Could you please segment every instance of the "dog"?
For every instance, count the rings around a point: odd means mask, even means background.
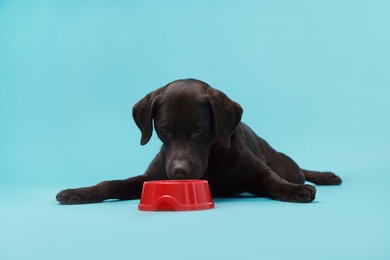
[[[318,185],[338,185],[342,183],[342,179],[332,172],[320,172],[301,169],[290,157],[273,149],[266,141],[259,137],[245,124],[241,122],[243,110],[240,105],[233,101],[222,92],[213,88],[206,83],[195,79],[185,79],[172,82],[148,94],[133,107],[133,117],[142,134],[141,145],[147,144],[152,135],[153,127],[163,144],[160,151],[152,161],[144,174],[124,180],[104,181],[94,186],[63,190],[56,197],[60,204],[74,204],[95,203],[110,199],[128,200],[140,198],[144,182],[154,180],[166,180],[203,179],[208,181],[212,196],[232,196],[245,193],[287,202],[307,203],[315,200],[316,190],[314,186],[305,184],[305,180]]]

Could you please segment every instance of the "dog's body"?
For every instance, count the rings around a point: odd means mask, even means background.
[[[245,192],[260,196],[291,202],[311,202],[315,197],[316,190],[313,186],[304,184],[305,180],[321,185],[336,185],[342,182],[338,176],[331,172],[318,172],[303,170],[289,157],[272,149],[270,145],[254,133],[248,126],[241,122],[242,108],[223,93],[198,80],[189,79],[175,81],[149,94],[135,105],[133,109],[133,117],[142,134],[141,142],[142,146],[149,141],[153,130],[153,120],[156,133],[163,143],[163,146],[144,174],[124,180],[104,181],[94,186],[61,191],[57,196],[57,200],[62,204],[75,204],[100,202],[107,199],[135,199],[140,198],[144,181],[153,180],[178,179],[207,179],[213,196],[229,196]]]

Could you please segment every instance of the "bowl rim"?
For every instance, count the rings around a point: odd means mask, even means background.
[[[203,183],[207,182],[206,180],[188,179],[184,180],[161,180],[145,181],[144,184],[161,185],[175,185],[180,184],[178,185],[192,184]]]

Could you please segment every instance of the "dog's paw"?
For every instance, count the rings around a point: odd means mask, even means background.
[[[296,185],[293,189],[292,188],[289,198],[285,200],[289,202],[305,203],[312,202],[315,198],[316,193],[316,189],[314,186],[303,184],[300,185]]]
[[[83,188],[78,188],[80,189],[67,189],[62,191],[57,194],[56,198],[59,203],[63,205],[82,204],[99,202],[90,195],[93,195],[89,193],[87,189]]]
[[[332,172],[324,172],[322,177],[325,185],[340,185],[342,183],[342,179],[334,173]]]

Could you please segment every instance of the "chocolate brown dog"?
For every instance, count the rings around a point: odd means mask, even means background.
[[[63,190],[56,197],[61,204],[76,204],[101,202],[107,199],[119,199],[124,200],[140,198],[144,181],[174,179],[207,179],[213,196],[229,196],[246,192],[256,195],[289,202],[311,202],[315,199],[316,190],[313,186],[304,184],[306,180],[319,185],[336,185],[341,184],[342,180],[332,172],[319,172],[303,170],[289,157],[276,151],[265,141],[256,135],[248,126],[241,122],[242,108],[223,93],[198,80],[189,79],[175,81],[150,93],[135,105],[133,109],[133,116],[136,123],[142,132],[141,145],[145,145],[151,137],[153,129],[153,120],[155,130],[163,145],[160,151],[151,163],[144,174],[124,180],[105,181],[90,187]]]

